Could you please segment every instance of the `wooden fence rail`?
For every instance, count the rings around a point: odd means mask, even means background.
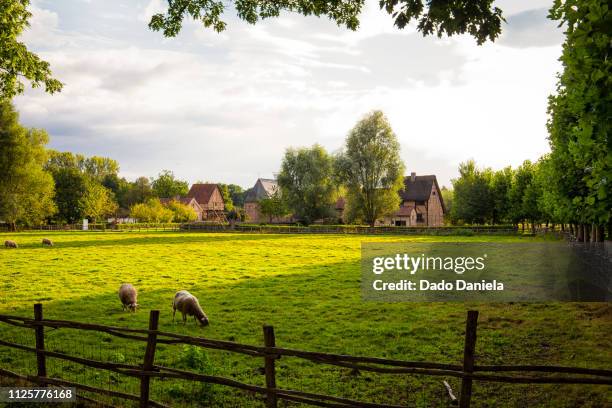
[[[264,345],[260,346],[181,335],[158,330],[159,311],[150,311],[149,329],[133,329],[69,321],[44,319],[42,305],[37,303],[34,307],[34,319],[8,315],[0,315],[0,322],[22,328],[33,329],[35,336],[35,347],[0,340],[0,345],[37,354],[37,375],[23,375],[0,367],[0,376],[10,377],[45,386],[73,387],[80,390],[138,402],[140,407],[165,408],[164,404],[150,399],[150,378],[178,379],[217,384],[252,392],[264,396],[267,408],[277,408],[279,399],[322,407],[403,408],[403,406],[360,401],[342,397],[278,388],[275,361],[283,356],[305,359],[317,363],[381,373],[400,374],[411,374],[460,378],[462,382],[459,398],[460,407],[469,408],[472,398],[472,389],[474,381],[484,381],[529,384],[591,384],[612,385],[612,370],[557,366],[519,365],[515,366],[503,365],[492,366],[475,364],[478,311],[471,311],[467,313],[463,361],[462,365],[427,362],[416,362],[370,357],[364,357],[305,351],[277,347],[273,326],[263,326]],[[156,344],[186,344],[263,358],[264,363],[265,387],[245,383],[225,377],[202,374],[154,364]],[[142,364],[136,365],[99,361],[70,355],[45,349],[44,327],[63,328],[101,332],[115,336],[145,342],[146,348]],[[47,377],[46,362],[47,357],[55,358],[140,379],[140,394],[136,395],[104,389],[61,379]],[[512,372],[531,373],[531,375],[513,376],[490,374],[486,372]],[[549,375],[537,377],[532,373],[561,374],[573,374],[574,376]]]

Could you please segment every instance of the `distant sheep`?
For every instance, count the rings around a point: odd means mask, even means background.
[[[173,323],[175,320],[175,316],[176,310],[179,310],[182,314],[183,323],[185,324],[187,319],[187,315],[191,316],[203,326],[207,326],[209,322],[208,318],[202,309],[197,298],[185,290],[183,290],[176,293],[173,302]]]
[[[137,297],[137,293],[136,289],[133,285],[129,284],[122,284],[119,289],[118,294],[122,304],[123,310],[128,310],[134,312],[138,308]]]
[[[45,246],[53,246],[53,242],[50,239],[44,238],[42,240],[42,245]]]
[[[5,244],[5,247],[10,248],[18,248],[18,246],[16,242],[11,240],[6,240],[4,244]]]

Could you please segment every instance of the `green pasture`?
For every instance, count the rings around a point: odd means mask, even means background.
[[[152,233],[106,232],[32,232],[0,235],[0,240],[13,239],[20,245],[19,249],[0,249],[0,313],[32,317],[34,303],[43,302],[45,317],[146,329],[149,309],[160,309],[160,330],[259,345],[263,344],[262,324],[274,325],[278,346],[314,351],[449,363],[461,363],[466,310],[480,310],[477,364],[544,364],[599,368],[612,368],[612,308],[604,303],[387,303],[362,301],[360,285],[360,242],[436,241],[504,242],[539,239],[519,236],[475,236],[469,237],[242,234],[158,232]],[[447,406],[447,401],[441,377],[365,373],[283,357],[277,364],[278,386],[383,403],[404,404],[411,407]],[[508,385],[476,382],[473,407],[602,407],[612,403],[611,387],[582,385]],[[173,345],[159,345],[156,364],[193,369],[263,386],[264,382],[261,359],[215,351],[202,352]],[[51,349],[106,361],[141,363],[145,344],[96,333],[59,329],[46,331],[47,344]],[[153,380],[153,397],[173,405],[235,407],[263,406],[258,398],[221,386],[208,387],[170,380]],[[115,390],[138,393],[137,383],[132,379],[50,359],[49,370],[52,375]],[[204,329],[196,326],[192,320],[186,325],[172,322],[171,304],[175,291],[187,289],[198,297],[212,324]],[[34,374],[36,361],[29,355],[0,346],[0,367]],[[139,291],[140,310],[133,314],[122,311],[116,289],[124,282],[133,283]],[[0,323],[0,339],[32,345],[33,332]],[[41,247],[42,237],[52,238],[55,247]],[[459,380],[446,377],[458,394]]]

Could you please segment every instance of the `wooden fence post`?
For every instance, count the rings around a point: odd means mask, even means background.
[[[270,355],[266,355],[265,360],[265,370],[266,388],[271,389],[276,388],[275,367],[275,362],[276,356]],[[275,347],[275,335],[273,326],[265,325],[263,326],[264,340],[265,347]],[[266,400],[266,408],[277,408],[277,399],[276,394],[268,392]]]
[[[154,333],[149,333],[147,343],[142,370],[145,371],[152,371],[153,367],[156,347],[156,341],[157,335]],[[140,392],[140,408],[147,408],[149,403],[150,377],[145,375],[141,377]],[[159,310],[151,310],[149,320],[149,330],[158,330]]]
[[[467,315],[464,351],[463,372],[467,374],[473,373],[474,365],[475,346],[477,334],[477,327],[478,311],[468,311]],[[464,377],[462,381],[460,400],[460,408],[469,408],[470,406],[472,390],[472,379]]]
[[[35,337],[37,365],[37,375],[39,378],[43,378],[47,377],[46,362],[44,351],[44,326],[40,325],[35,325]],[[41,303],[36,303],[38,304],[34,304],[34,317],[35,321],[43,321],[43,307]]]

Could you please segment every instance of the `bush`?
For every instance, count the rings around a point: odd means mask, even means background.
[[[189,401],[197,401],[206,406],[212,406],[216,389],[214,384],[208,383],[198,383],[194,388],[190,384],[176,383],[170,386],[168,390],[169,395],[174,399]],[[195,346],[185,345],[178,357],[177,367],[187,370],[206,375],[214,375],[215,371],[214,367],[210,359],[204,349]]]

